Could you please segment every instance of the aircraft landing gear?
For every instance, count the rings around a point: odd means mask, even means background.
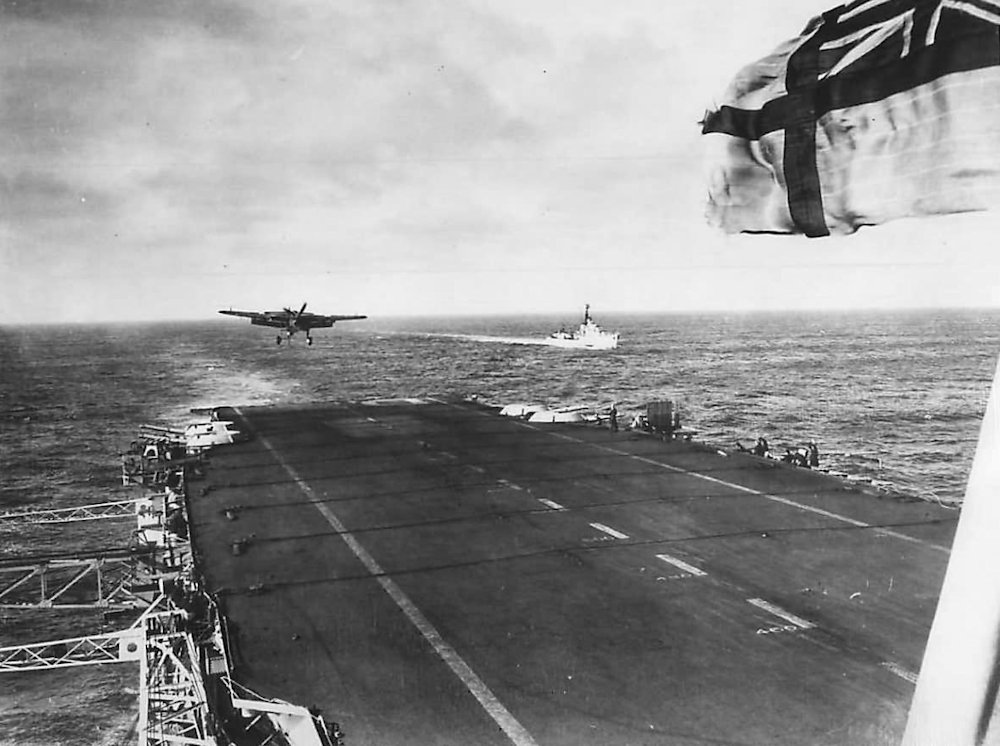
[[[280,346],[282,342],[282,338],[279,334],[276,338],[276,344]]]
[[[311,337],[307,337],[307,344],[308,346],[312,346],[313,342],[313,338]]]

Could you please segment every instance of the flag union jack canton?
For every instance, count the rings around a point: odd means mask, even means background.
[[[988,209],[1000,205],[1000,0],[866,0],[840,6],[812,20],[800,35],[739,72],[718,105],[706,113],[703,130],[710,150],[708,220],[726,231],[800,233],[812,236],[854,232],[859,226],[879,224],[895,218]]]

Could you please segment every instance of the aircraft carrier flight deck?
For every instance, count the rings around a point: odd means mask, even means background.
[[[253,435],[251,441],[213,450],[207,475],[188,507],[199,572],[225,612],[237,680],[258,694],[316,708],[341,723],[348,744],[884,744],[899,743],[948,558],[958,512],[928,503],[881,496],[822,473],[696,444],[585,424],[532,424],[469,401],[395,400],[381,402],[221,409],[218,414]]]

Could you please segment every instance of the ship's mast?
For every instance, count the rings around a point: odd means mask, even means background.
[[[589,304],[585,304],[585,312],[584,325],[588,324],[590,321],[589,308]]]

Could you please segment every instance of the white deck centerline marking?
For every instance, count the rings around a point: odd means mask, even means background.
[[[552,509],[552,510],[561,511],[565,510],[565,507],[554,501],[550,500],[546,498],[537,498],[539,502]]]
[[[325,503],[321,502],[312,489],[284,459],[264,436],[255,432],[256,437],[274,457],[349,547],[356,556],[445,663],[462,682],[483,708],[516,746],[537,746],[537,742],[506,708],[460,655],[443,637],[394,580],[388,577],[375,559],[360,543]],[[234,407],[235,412],[246,421],[239,409]]]
[[[674,472],[725,486],[775,502],[843,522],[861,528],[876,528],[871,524],[813,506],[802,503],[714,477],[674,466],[645,457],[572,437],[559,432],[549,432],[552,436],[580,444],[588,445],[607,452],[627,457]],[[930,542],[889,529],[878,528],[880,534],[923,546],[950,555],[949,549]],[[546,432],[527,423],[520,424],[540,432]]]
[[[915,685],[918,681],[918,675],[905,669],[900,665],[890,661],[881,662],[881,665],[892,673],[905,680]]]
[[[707,576],[706,572],[675,557],[665,554],[657,554],[656,557],[661,560],[697,577]]]
[[[599,523],[589,523],[590,526],[611,536],[618,539],[628,539],[629,536],[606,525]]]
[[[769,602],[759,598],[746,599],[748,603],[772,614],[802,629],[814,629],[816,625],[793,614]]]

